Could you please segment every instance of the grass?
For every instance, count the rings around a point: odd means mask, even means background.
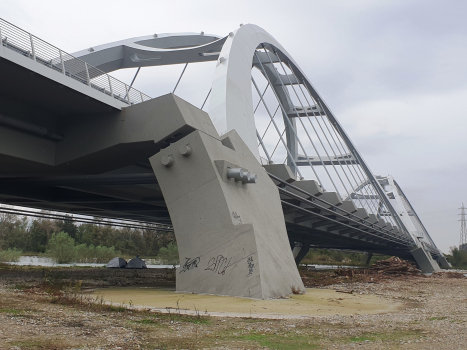
[[[237,337],[241,339],[258,343],[260,346],[278,350],[313,349],[318,349],[320,345],[316,342],[320,339],[318,337],[299,335],[289,332],[289,334],[261,334],[253,333],[248,335]]]
[[[156,324],[161,323],[157,320],[153,319],[145,319],[137,321],[136,320],[137,323],[146,324]]]
[[[21,315],[23,314],[25,310],[19,309],[5,308],[1,308],[0,311],[0,313],[4,313],[14,315]]]
[[[208,325],[206,324],[211,324],[211,320],[209,316],[195,315],[197,316],[179,314],[175,312],[169,313],[156,313],[150,312],[152,313],[141,311],[143,315],[151,317],[152,318],[144,319],[137,323],[148,324],[154,324],[159,323],[162,321],[169,321],[182,323],[203,324]]]
[[[344,342],[363,342],[367,340],[372,342],[376,341],[380,341],[385,343],[393,341],[405,340],[409,340],[419,336],[421,333],[421,331],[410,331],[394,330],[387,333],[365,333],[361,335],[347,338],[343,338]]]
[[[11,346],[17,347],[21,349],[36,350],[59,350],[68,348],[63,342],[62,340],[56,339],[46,339],[44,340],[34,340],[18,341],[10,343]]]
[[[428,321],[433,321],[444,320],[448,318],[446,317],[433,317],[428,319],[430,320]]]
[[[372,341],[376,340],[374,336],[359,336],[357,337],[351,337],[350,340],[352,342],[362,342],[367,340]]]

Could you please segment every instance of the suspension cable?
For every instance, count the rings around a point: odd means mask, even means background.
[[[283,139],[282,135],[281,135],[276,123],[273,119],[268,107],[267,106],[264,100],[261,95],[258,87],[253,77],[251,77],[253,83],[257,92],[260,97],[262,102],[266,109],[269,116],[273,122],[273,123],[280,138],[290,158],[294,165],[297,170],[297,171],[301,178],[302,176],[295,162],[295,161],[291,155],[289,150],[284,140]]]
[[[285,119],[290,129],[293,133],[297,141],[300,145],[309,164],[322,188],[324,189],[323,184],[315,170],[298,136],[294,128],[287,115],[287,112],[284,107],[275,89],[271,89],[273,90],[277,100],[280,105]],[[268,75],[265,70],[263,65],[256,52],[255,51],[255,55],[258,61],[261,66],[263,72],[269,83],[271,83]],[[274,68],[273,62],[267,50],[265,50],[270,62]],[[297,172],[301,173],[296,165],[294,160],[293,162],[296,168]],[[314,143],[313,146],[315,149]],[[302,177],[300,173],[301,179]],[[290,151],[287,152],[290,153]],[[287,148],[288,151],[288,147]]]
[[[310,125],[311,125],[326,155],[330,161],[333,168],[341,183],[348,195],[350,194],[345,184],[333,163],[322,140],[314,126],[310,120]],[[283,71],[289,82],[291,87],[295,94],[303,110],[308,118],[309,119],[308,113],[305,108],[293,85],[291,80],[285,69],[281,59],[278,54],[274,52],[278,58]],[[300,122],[306,133],[311,143],[312,142],[311,137],[308,132],[299,114],[294,105],[294,109]],[[334,183],[328,171],[327,170],[326,166],[322,160],[320,155],[317,151],[318,158],[319,157],[323,167],[334,185]],[[285,86],[280,78],[283,87]],[[338,191],[335,185],[334,186],[338,194]],[[295,79],[296,77],[294,73]]]

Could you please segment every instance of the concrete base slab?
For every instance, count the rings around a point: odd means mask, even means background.
[[[117,306],[123,304],[127,304],[131,301],[133,309],[149,310],[165,313],[176,313],[192,315],[202,314],[211,316],[271,319],[306,319],[321,316],[377,314],[396,311],[409,306],[403,302],[375,295],[366,295],[339,293],[330,289],[306,289],[306,295],[293,295],[286,299],[266,300],[250,300],[243,298],[238,298],[210,295],[203,295],[188,293],[177,293],[172,289],[144,286],[146,287],[115,287],[99,289],[92,292],[91,296],[102,297],[108,303],[112,302]]]

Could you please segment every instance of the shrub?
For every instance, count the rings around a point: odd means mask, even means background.
[[[75,261],[81,263],[106,263],[113,258],[119,255],[119,252],[116,251],[114,247],[110,247],[100,246],[94,247],[94,245],[87,246],[86,244],[80,244],[75,247],[76,252],[76,256]]]
[[[448,261],[451,263],[454,268],[467,268],[467,251],[460,249],[456,247],[451,247],[451,254],[447,256]]]
[[[46,255],[51,257],[55,259],[57,263],[70,263],[74,261],[76,256],[75,241],[67,233],[63,232],[54,233],[47,244]]]
[[[177,265],[179,262],[178,248],[176,244],[172,243],[168,243],[170,244],[166,247],[164,247],[160,248],[158,257],[162,262],[163,264],[170,265]]]
[[[117,252],[116,252],[114,247],[97,246],[95,249],[95,254],[94,258],[96,263],[106,263],[113,258],[117,256]]]
[[[19,261],[22,251],[15,248],[12,249],[10,248],[6,250],[0,250],[0,262],[15,262]]]

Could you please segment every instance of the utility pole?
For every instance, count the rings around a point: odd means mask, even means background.
[[[467,251],[467,227],[466,222],[467,222],[466,218],[466,214],[465,210],[464,203],[462,203],[462,207],[460,208],[461,212],[459,215],[461,216],[460,220],[459,220],[461,224],[460,234],[460,238],[459,249],[462,250],[460,249]]]

